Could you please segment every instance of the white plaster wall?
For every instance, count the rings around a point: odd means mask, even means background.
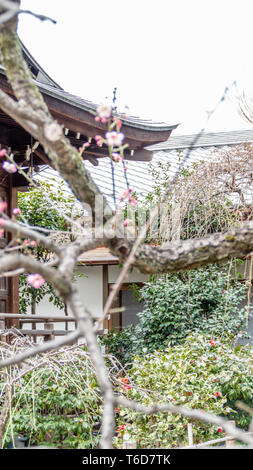
[[[77,285],[81,299],[89,311],[93,313],[95,317],[100,316],[103,309],[103,285],[102,266],[96,266],[82,267],[78,266],[78,272],[84,275],[78,279],[75,284]],[[48,315],[48,314],[59,315],[64,315],[64,311],[57,308],[49,301],[49,297],[47,295],[36,307],[36,313]],[[61,330],[65,329],[65,322],[57,322],[54,329]],[[75,323],[69,322],[68,330],[74,329]],[[44,328],[43,324],[37,324],[37,328],[40,329]],[[26,324],[23,328],[30,328],[32,324]],[[69,312],[70,316],[71,312]]]
[[[125,280],[124,282],[144,282],[148,280],[149,276],[145,274],[140,273],[136,268],[133,268],[133,269]],[[121,268],[117,265],[111,265],[113,266],[109,266],[108,273],[108,282],[110,283],[114,283],[119,275],[122,268]]]
[[[83,276],[77,279],[76,284],[78,288],[81,299],[83,303],[94,316],[97,317],[101,315],[103,310],[103,266],[90,266],[84,267],[78,266],[78,272],[83,274]],[[52,314],[56,316],[59,315],[64,315],[64,311],[59,309],[53,305],[53,303],[49,302],[49,298],[47,295],[36,307],[36,313],[47,315]],[[149,276],[140,273],[135,269],[133,269],[126,280],[126,282],[145,282]],[[108,266],[108,282],[112,283],[116,281],[121,269],[119,266],[114,265],[112,266]],[[60,330],[65,330],[65,322],[57,322],[55,325],[55,329]],[[68,322],[68,329],[72,330],[75,326],[74,322]],[[44,325],[38,323],[36,327],[39,329],[43,329]],[[31,324],[25,324],[23,328],[31,328]]]
[[[103,270],[102,266],[92,266],[82,267],[78,266],[78,271],[84,275],[77,280],[77,285],[79,289],[79,293],[84,305],[93,313],[95,317],[100,316],[103,309]],[[49,302],[48,297],[45,297],[37,306],[37,313],[46,315],[50,314],[57,315],[63,315],[64,311],[58,309]],[[126,280],[126,282],[144,282],[148,280],[149,276],[140,273],[134,268]],[[111,283],[115,282],[120,272],[121,268],[115,265],[108,267],[108,282]],[[251,316],[249,323],[249,331],[252,336],[251,340],[241,340],[240,343],[246,344],[248,343],[253,344],[253,315]],[[55,328],[60,330],[65,329],[65,322],[58,323],[55,323]],[[246,273],[249,269],[249,266],[239,265],[241,271],[244,276],[245,272],[245,266],[246,268]],[[68,329],[74,329],[74,323],[69,323]],[[44,324],[37,324],[37,329],[42,329]],[[25,324],[23,328],[30,328],[32,324]],[[241,306],[245,305],[248,302],[244,301]],[[251,306],[253,305],[253,298],[251,301]],[[251,313],[253,313],[253,307],[251,307]]]
[[[82,273],[84,277],[78,278],[77,285],[79,289],[79,294],[83,303],[92,313],[96,317],[100,316],[102,312],[103,308],[103,275],[102,266],[92,266],[82,267],[78,266],[78,272]]]

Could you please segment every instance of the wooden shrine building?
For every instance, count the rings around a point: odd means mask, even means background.
[[[52,115],[65,128],[65,133],[71,144],[77,148],[89,139],[91,144],[83,157],[96,166],[99,164],[99,159],[108,156],[106,146],[98,147],[94,139],[97,134],[103,134],[106,126],[94,120],[94,113],[98,105],[65,92],[55,81],[51,79],[30,54],[23,44],[21,43],[25,59],[36,83],[44,98]],[[168,139],[172,131],[177,125],[168,125],[150,121],[131,116],[126,118],[121,117],[123,125],[122,130],[125,136],[124,142],[129,145],[125,152],[125,158],[129,160],[142,161],[152,160],[152,152],[148,151],[145,147]],[[33,138],[17,123],[0,109],[0,148],[7,148],[13,153],[15,161],[26,171],[32,170],[36,172],[41,165],[49,165],[49,161],[40,144],[31,154],[31,148],[34,143]],[[17,173],[10,175],[0,168],[0,198],[8,203],[8,210],[9,216],[13,208],[17,206],[17,192],[28,185],[27,180],[21,175]],[[0,278],[0,313],[18,313],[19,309],[18,294],[18,276],[9,278]],[[0,65],[0,89],[12,96],[13,94],[11,87],[6,78],[4,67]],[[6,238],[0,238],[0,247],[4,248],[7,242]],[[15,320],[9,322],[9,327],[15,324]]]

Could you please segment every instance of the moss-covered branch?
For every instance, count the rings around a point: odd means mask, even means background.
[[[167,273],[191,269],[199,266],[219,262],[234,257],[243,257],[249,255],[253,252],[253,222],[249,222],[241,227],[232,229],[223,233],[216,233],[207,237],[199,239],[193,239],[177,242],[171,242],[162,246],[154,246],[142,244],[137,251],[135,258],[134,264],[141,272],[150,274],[157,273]],[[114,240],[105,242],[112,250],[114,254],[119,255],[123,262],[128,256],[132,247],[132,243],[125,241]]]

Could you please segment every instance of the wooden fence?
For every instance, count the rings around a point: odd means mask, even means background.
[[[188,446],[182,447],[182,449],[189,449],[208,448],[215,444],[220,443],[224,443],[226,448],[233,448],[237,447],[237,445],[236,441],[233,436],[228,435],[224,437],[204,442],[197,444],[194,445],[193,435],[192,424],[188,423],[187,427],[188,439]],[[137,449],[137,446],[136,441],[131,441],[123,440],[123,448],[126,449]],[[249,432],[246,434],[250,435],[253,435],[253,432]],[[230,421],[231,424],[235,424],[235,421]]]
[[[37,337],[43,337],[45,341],[51,340],[56,336],[64,336],[72,331],[67,329],[61,330],[55,328],[55,323],[63,322],[67,324],[67,323],[71,322],[76,324],[76,320],[74,316],[56,315],[58,316],[50,315],[15,314],[9,313],[0,313],[0,341],[4,342],[8,342],[8,336],[15,332],[23,336],[28,336],[32,337],[36,340]],[[14,319],[18,320],[19,324],[17,328],[12,329],[8,329],[7,324],[10,319],[12,320]],[[24,328],[24,324],[32,324],[32,329]],[[44,328],[37,328],[37,323],[42,324]],[[97,334],[102,334],[104,330],[102,330],[97,332]]]

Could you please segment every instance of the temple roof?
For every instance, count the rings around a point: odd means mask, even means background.
[[[141,161],[136,162],[132,161],[126,162],[127,171],[125,173],[122,163],[113,163],[111,159],[107,157],[101,160],[98,167],[94,167],[89,161],[85,161],[84,164],[98,188],[105,197],[111,207],[115,208],[114,197],[118,205],[120,198],[128,185],[141,199],[154,190],[154,180],[151,174],[150,165],[155,169],[159,170],[159,168],[166,166],[168,175],[172,178],[176,173],[183,158],[186,154],[191,149],[187,162],[183,168],[189,168],[195,163],[205,162],[216,158],[222,152],[231,150],[234,146],[239,146],[246,143],[250,144],[253,143],[253,130],[243,130],[241,131],[220,132],[212,133],[203,133],[197,141],[198,134],[171,137],[167,142],[149,147],[153,154],[152,163]],[[52,169],[46,169],[41,174],[49,180],[57,174]]]
[[[83,155],[84,160],[90,161],[93,165],[97,166],[100,159],[108,156],[108,150],[105,144],[101,147],[98,147],[94,139],[97,134],[104,134],[107,130],[106,125],[94,120],[97,104],[85,99],[74,95],[66,91],[50,77],[32,56],[22,42],[20,41],[24,56],[32,75],[46,102],[53,117],[64,127],[65,133],[72,145],[78,148],[90,138],[91,145]],[[144,148],[150,145],[168,140],[172,130],[176,128],[177,124],[170,125],[162,122],[156,122],[135,116],[124,117],[119,113],[122,123],[122,131],[125,136],[124,143],[128,144],[128,148],[124,151],[126,160],[143,161],[150,161],[152,158],[152,152]],[[0,122],[1,126],[6,128],[8,136],[8,141],[4,141],[1,134],[1,144],[10,146],[15,157],[21,161],[23,157],[28,145],[31,145],[31,137],[12,119],[0,110]],[[34,161],[35,165],[50,163],[41,145],[35,152]],[[11,95],[13,93],[10,85],[6,79],[4,67],[0,65],[0,86],[3,90]]]

